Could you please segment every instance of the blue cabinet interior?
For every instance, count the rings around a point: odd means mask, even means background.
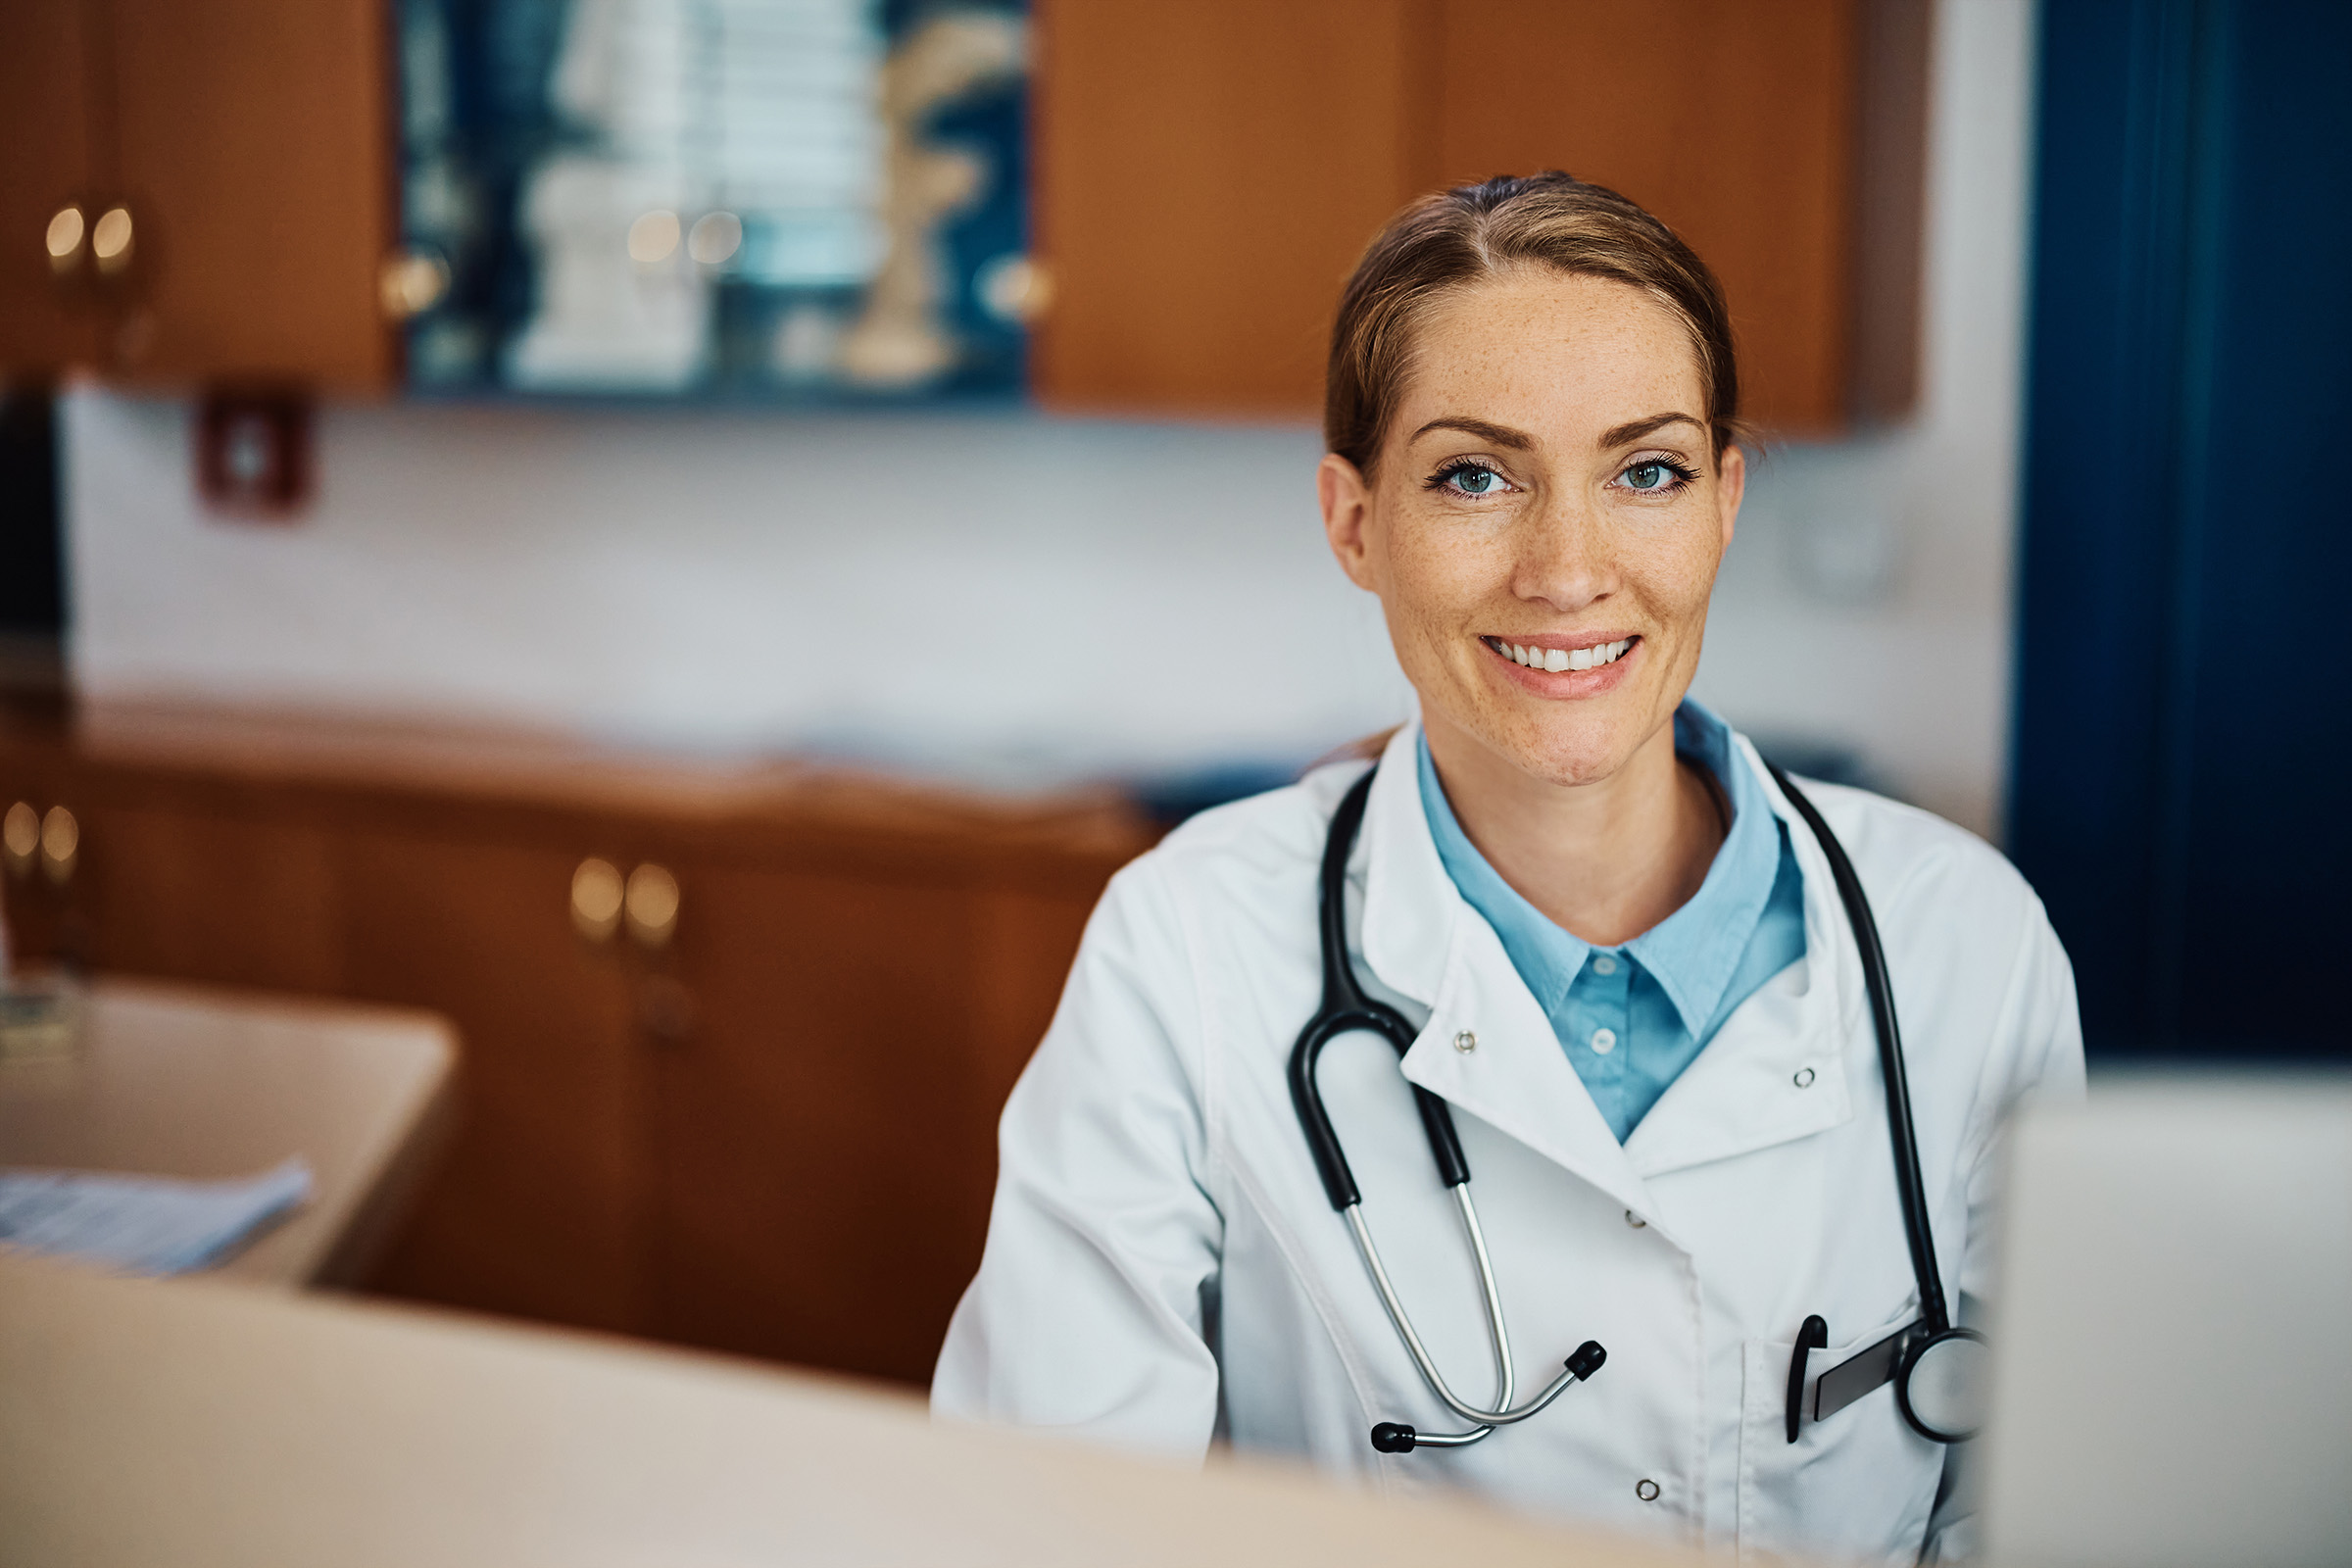
[[[2093,1054],[2304,1059],[2352,1056],[2342,987],[2352,972],[2352,494],[2338,469],[2352,420],[2352,8],[2337,0],[2044,0],[2010,839],[2014,858],[2040,892],[2075,965]]]
[[[1028,169],[1026,0],[398,0],[404,244],[443,271],[441,295],[408,325],[408,387],[418,395],[574,395],[836,405],[1021,400],[1027,387]],[[666,219],[666,238],[641,250],[637,217]],[[698,215],[733,227],[707,249]]]

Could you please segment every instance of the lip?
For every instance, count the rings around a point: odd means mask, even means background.
[[[1551,700],[1584,700],[1609,693],[1628,678],[1630,667],[1646,653],[1646,637],[1627,629],[1559,634],[1524,635],[1481,634],[1476,640],[1501,675],[1530,694]],[[1527,668],[1494,649],[1488,636],[1526,647],[1574,651],[1629,639],[1632,645],[1623,656],[1607,665],[1584,670],[1540,671]]]

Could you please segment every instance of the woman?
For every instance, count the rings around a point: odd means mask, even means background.
[[[2030,889],[1994,851],[1933,816],[1854,790],[1782,782],[1744,740],[1686,696],[1743,488],[1737,375],[1726,308],[1707,269],[1663,225],[1616,194],[1555,174],[1465,187],[1418,202],[1374,240],[1346,292],[1333,334],[1319,497],[1331,547],[1353,582],[1376,595],[1421,710],[1380,753],[1196,818],[1115,879],[1091,924],[1055,1022],[1008,1104],[986,1261],[954,1319],[933,1388],[935,1409],[1198,1455],[1213,1442],[1297,1453],[1394,1488],[1463,1486],[1512,1503],[1725,1547],[1907,1560],[1955,1547],[1954,1506],[1931,1386],[1966,1339],[1937,1335],[1948,1281],[1982,1295],[1992,1145],[2007,1111],[2031,1089],[2080,1092],[2082,1057],[2069,965]],[[1345,871],[1338,979],[1402,1014],[1394,1042],[1360,1030],[1333,1039],[1295,1095],[1288,1069],[1326,992],[1317,869],[1329,849]],[[1405,1315],[1462,1405],[1450,1411],[1405,1346],[1308,1142],[1318,1090]],[[1462,1218],[1407,1082],[1451,1112],[1512,1339],[1500,1377]],[[1902,1024],[1910,1116],[1891,1096],[1858,929],[1873,914]],[[1486,1432],[1460,1414],[1527,1402],[1587,1340],[1606,1348],[1540,1414]],[[1891,1152],[1915,1128],[1918,1180],[1909,1221]],[[1939,1349],[1893,1389],[1883,1374],[1932,1338]],[[1849,855],[1869,914],[1840,897],[1838,858]]]

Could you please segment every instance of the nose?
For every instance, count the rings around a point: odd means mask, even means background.
[[[1522,512],[1514,540],[1513,591],[1517,597],[1564,614],[1578,612],[1617,591],[1618,577],[1611,542],[1588,499],[1582,495],[1554,493],[1545,497],[1543,505]]]

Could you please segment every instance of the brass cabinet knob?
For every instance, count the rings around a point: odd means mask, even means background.
[[[87,222],[79,206],[69,203],[54,214],[47,226],[45,237],[46,250],[53,272],[62,275],[72,272],[79,263],[86,238]]]
[[[973,283],[982,307],[1001,320],[1014,324],[1034,323],[1048,314],[1054,301],[1054,279],[1046,265],[1024,255],[1001,256],[981,269]]]
[[[411,247],[385,257],[378,273],[379,305],[386,319],[401,323],[431,310],[446,297],[452,281],[449,266],[438,254]]]
[[[4,852],[8,873],[15,878],[23,878],[31,872],[39,850],[41,835],[39,814],[29,804],[20,801],[10,807],[0,822],[0,852]]]
[[[570,891],[570,910],[573,923],[582,936],[595,943],[612,939],[619,923],[623,902],[623,881],[620,873],[610,861],[591,857],[581,861],[573,873]]]
[[[90,250],[100,272],[109,276],[121,273],[128,267],[133,253],[134,225],[128,207],[119,204],[107,208],[90,226],[89,235]]]
[[[51,884],[62,885],[73,876],[76,863],[79,839],[79,827],[74,815],[66,808],[58,806],[51,808],[42,819],[39,838],[39,852],[43,870]]]
[[[626,885],[625,909],[630,935],[641,945],[651,950],[665,946],[674,935],[680,905],[680,886],[671,871],[651,862],[637,866],[630,874]]]

